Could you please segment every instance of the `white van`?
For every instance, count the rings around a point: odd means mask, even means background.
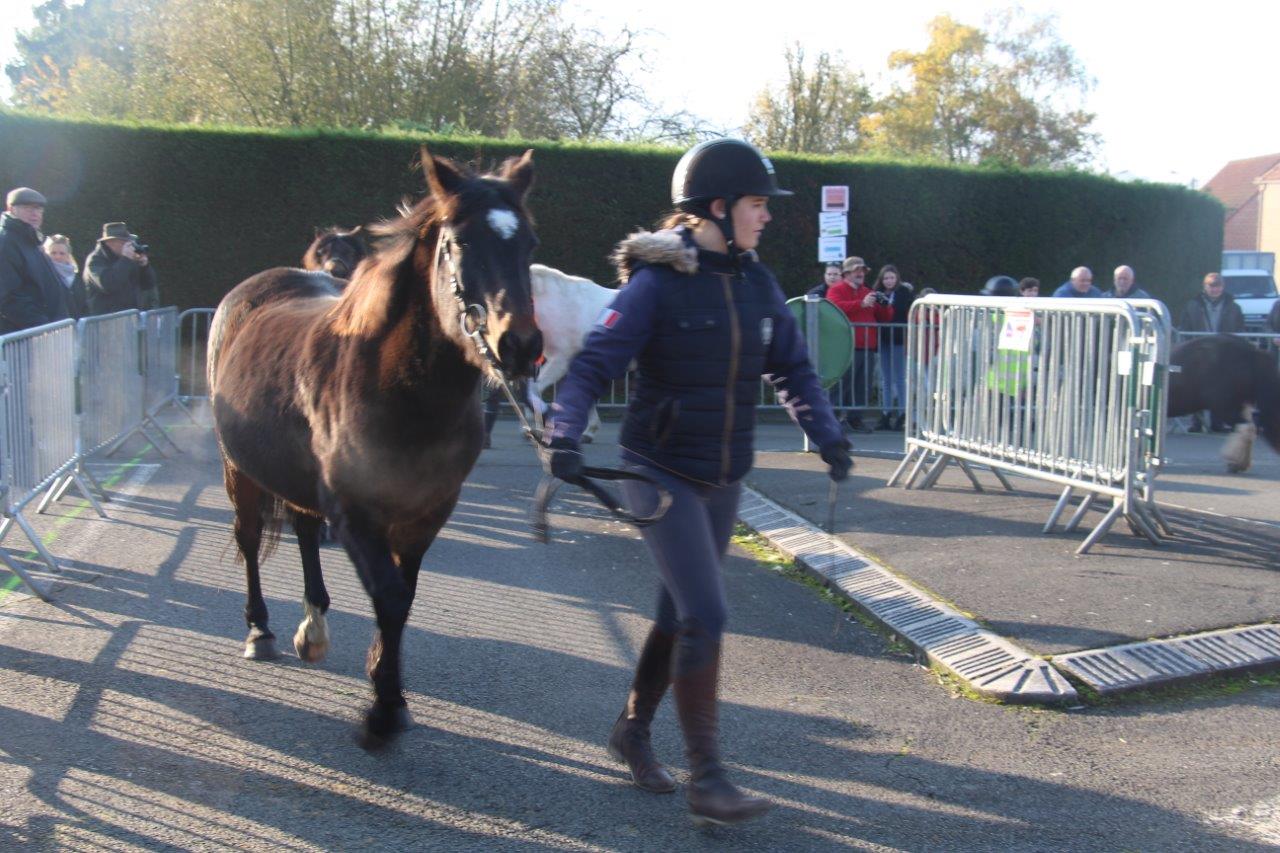
[[[1243,312],[1246,332],[1269,331],[1267,324],[1268,316],[1279,296],[1273,275],[1265,269],[1226,269],[1221,271],[1226,291],[1231,294]]]

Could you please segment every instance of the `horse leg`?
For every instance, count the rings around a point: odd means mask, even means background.
[[[325,616],[330,605],[330,599],[324,583],[319,556],[320,535],[324,522],[315,516],[294,512],[292,516],[292,523],[297,539],[303,565],[304,581],[304,618],[298,627],[293,639],[295,649],[299,658],[310,663],[317,663],[323,660],[329,647],[329,637]]]
[[[246,659],[269,660],[278,657],[273,635],[268,626],[268,611],[261,591],[259,567],[259,556],[263,531],[263,513],[266,503],[262,489],[248,477],[224,461],[224,478],[228,494],[235,512],[234,535],[245,564],[247,588],[245,618],[249,630],[243,654]]]
[[[593,441],[596,434],[600,427],[601,422],[598,413],[597,407],[593,404],[589,410],[589,418],[587,426],[582,437],[583,443],[589,443]]]
[[[326,502],[326,514],[339,541],[343,544],[374,607],[377,631],[369,653],[369,673],[374,689],[374,702],[366,713],[360,745],[370,751],[384,746],[411,724],[402,690],[400,666],[400,650],[403,628],[408,616],[413,596],[396,565],[384,532],[379,530],[358,510],[339,505],[330,497]]]

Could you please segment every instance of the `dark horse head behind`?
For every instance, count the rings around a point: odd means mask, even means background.
[[[336,279],[344,280],[350,279],[360,261],[369,254],[370,249],[364,233],[363,225],[347,230],[336,227],[316,229],[315,237],[302,258],[302,267],[308,270],[325,272]]]
[[[530,294],[529,258],[536,241],[523,203],[532,179],[532,152],[507,162],[497,175],[480,175],[422,152],[430,193],[397,219],[372,228],[376,245],[341,295],[314,273],[282,268],[259,273],[234,288],[220,303],[209,334],[210,393],[228,493],[235,510],[235,539],[246,564],[248,585],[246,657],[261,659],[276,655],[259,580],[259,554],[268,520],[291,519],[302,555],[306,617],[293,642],[303,660],[321,660],[328,645],[324,616],[330,602],[321,576],[317,535],[324,518],[346,550],[375,608],[377,631],[367,660],[376,698],[365,719],[364,743],[381,745],[408,723],[400,672],[400,639],[413,599],[420,562],[453,509],[484,441],[478,390],[482,371],[528,377],[542,349]]]

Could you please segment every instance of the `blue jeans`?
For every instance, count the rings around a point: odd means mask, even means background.
[[[881,405],[884,410],[905,408],[905,345],[889,343],[882,346],[881,371],[882,380],[881,391]]]

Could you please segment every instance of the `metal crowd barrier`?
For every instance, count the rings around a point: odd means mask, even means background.
[[[59,572],[59,566],[22,513],[27,504],[64,477],[75,484],[100,514],[105,514],[76,471],[79,455],[76,389],[76,332],[74,321],[66,320],[15,333],[0,336],[0,382],[4,386],[0,401],[0,486],[3,490],[3,519],[0,523],[0,542],[16,523],[50,571]],[[42,599],[49,600],[48,592],[0,547],[0,559]]]
[[[1003,473],[1017,473],[1064,487],[1043,531],[1050,533],[1075,491],[1084,497],[1065,529],[1074,531],[1098,497],[1111,498],[1111,507],[1076,552],[1085,554],[1122,515],[1133,530],[1157,545],[1169,529],[1154,500],[1154,481],[1162,465],[1170,331],[1167,309],[1156,300],[1039,300],[969,296],[933,295],[916,301],[908,318],[906,456],[889,481],[892,486],[906,473],[905,487],[931,487],[954,461],[979,491],[983,490],[971,465],[987,466],[1006,489],[1013,490]]]
[[[156,415],[169,405],[177,405],[194,421],[190,411],[178,397],[177,349],[178,345],[178,312],[175,306],[141,312],[139,319],[143,365],[143,413],[142,424],[153,428],[176,450],[181,451],[168,432],[156,419]]]
[[[207,343],[209,330],[215,308],[195,308],[182,311],[178,318],[179,333],[177,340],[178,380],[177,397],[181,403],[188,405],[194,402],[207,401],[209,392],[206,365]]]

